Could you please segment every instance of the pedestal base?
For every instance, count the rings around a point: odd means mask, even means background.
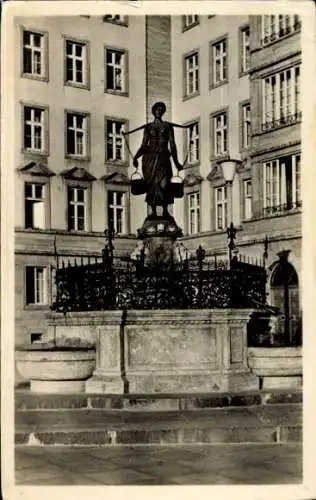
[[[49,394],[54,393],[71,393],[84,392],[85,388],[85,381],[67,380],[57,381],[51,380],[30,380],[30,388],[31,392],[40,393],[45,393]]]
[[[93,375],[90,379],[86,381],[85,386],[85,392],[91,394],[124,394],[124,385],[123,380],[119,377],[115,377],[111,378],[107,376],[97,375]]]

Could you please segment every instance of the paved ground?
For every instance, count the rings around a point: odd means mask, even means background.
[[[128,446],[101,448],[37,447],[16,447],[16,483],[28,485],[180,485],[258,484],[299,484],[302,480],[302,446],[297,444],[247,444],[225,445],[149,446]]]

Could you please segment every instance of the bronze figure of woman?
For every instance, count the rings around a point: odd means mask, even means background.
[[[171,156],[177,170],[182,170],[183,166],[179,163],[178,158],[174,135],[173,124],[163,121],[162,118],[166,110],[166,105],[162,102],[156,102],[151,109],[154,116],[154,120],[144,126],[144,131],[142,143],[135,156],[133,162],[135,168],[138,168],[138,159],[142,157],[142,169],[143,175],[146,185],[146,203],[151,206],[153,218],[157,215],[156,209],[158,205],[163,207],[163,217],[169,216],[168,211],[168,205],[174,203],[174,199],[170,187],[170,182],[173,175],[170,157]]]

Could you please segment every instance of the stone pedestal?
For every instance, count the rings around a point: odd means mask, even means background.
[[[255,389],[258,385],[258,378],[250,373],[247,364],[246,340],[247,336],[247,323],[252,310],[156,310],[152,311],[128,311],[121,325],[120,338],[121,374],[125,381],[125,388],[130,393],[191,393]],[[111,317],[114,312],[108,312],[107,328],[100,329],[97,350],[97,367],[93,376],[86,384],[86,392],[109,393],[122,393],[123,383],[119,382],[117,358],[113,359],[113,353],[118,351],[117,341],[119,333],[115,322]],[[111,383],[111,370],[115,366]]]

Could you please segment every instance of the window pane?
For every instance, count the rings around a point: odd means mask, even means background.
[[[67,133],[67,153],[70,154],[75,154],[75,134],[73,130],[68,130]]]
[[[35,302],[35,280],[34,269],[36,268],[27,265],[26,270],[26,303],[29,304],[34,304]]]
[[[71,55],[72,53],[72,49],[73,45],[72,42],[68,41],[66,43],[66,53],[67,55]]]
[[[27,48],[24,48],[23,53],[23,72],[26,73],[32,73],[32,56],[31,49]]]
[[[35,47],[39,47],[41,46],[41,42],[42,36],[38,34],[34,34],[33,41]]]
[[[73,81],[73,66],[72,59],[68,58],[66,60],[66,80],[69,81]]]
[[[68,188],[68,201],[74,201],[74,189],[72,188]]]
[[[114,90],[114,70],[113,66],[107,66],[106,79],[106,88],[109,90]]]
[[[84,202],[84,201],[85,195],[84,197],[85,191],[82,189],[77,189],[77,201],[80,202]]]
[[[83,46],[76,44],[75,47],[75,55],[78,57],[82,57],[83,50]]]

